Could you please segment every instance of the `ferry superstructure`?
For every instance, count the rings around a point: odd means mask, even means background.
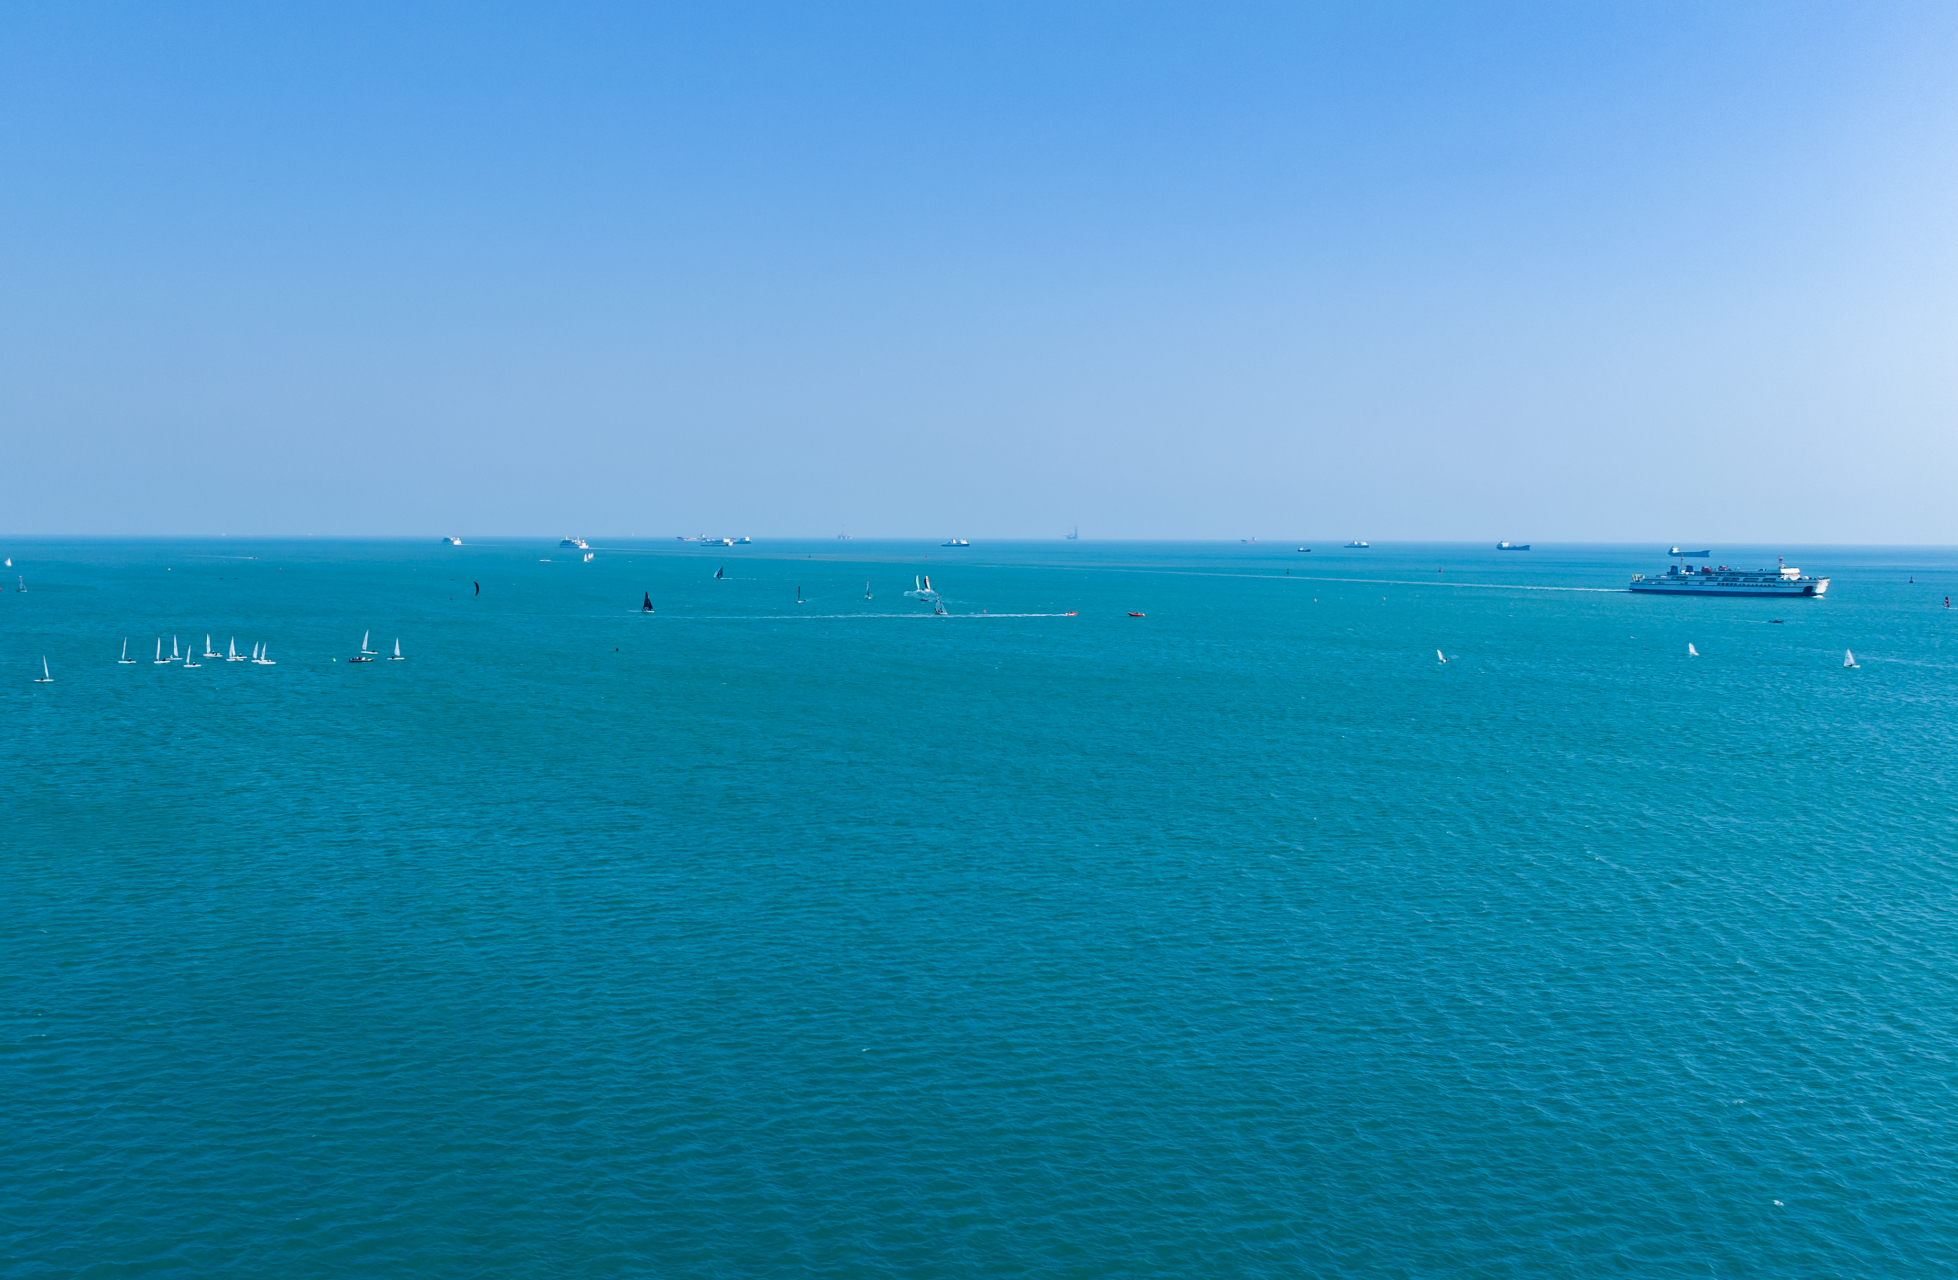
[[[1800,569],[1780,562],[1772,569],[1744,570],[1720,566],[1702,566],[1696,569],[1685,565],[1683,558],[1660,575],[1634,574],[1627,590],[1644,593],[1702,596],[1822,597],[1830,584],[1830,578],[1804,575]]]

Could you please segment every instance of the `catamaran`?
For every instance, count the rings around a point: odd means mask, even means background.
[[[928,576],[921,577],[914,575],[914,589],[904,593],[905,597],[917,599],[928,602],[937,600],[939,596],[932,586]]]
[[[125,636],[122,643],[122,653],[118,664],[133,664],[137,661],[127,657],[127,640]]]

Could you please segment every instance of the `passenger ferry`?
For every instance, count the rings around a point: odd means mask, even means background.
[[[566,537],[558,544],[561,549],[571,549],[584,550],[588,549],[588,543],[583,538]]]
[[[1799,568],[1788,566],[1779,559],[1775,569],[1743,570],[1703,565],[1695,569],[1684,564],[1685,557],[1694,553],[1678,553],[1680,560],[1661,575],[1634,574],[1628,588],[1632,592],[1684,595],[1713,596],[1820,597],[1826,593],[1831,579],[1804,575]]]

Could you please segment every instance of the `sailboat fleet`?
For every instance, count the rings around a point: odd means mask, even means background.
[[[183,669],[202,669],[198,657],[232,663],[242,662],[260,666],[278,665],[269,655],[269,643],[263,642],[253,643],[248,654],[239,654],[235,637],[229,638],[226,652],[220,653],[214,647],[212,634],[206,634],[204,650],[200,656],[194,649],[184,650],[178,637],[172,637],[171,654],[163,654],[161,636],[156,638],[153,665],[179,664]],[[379,651],[368,648],[372,636],[370,631],[363,634],[360,651],[350,662],[373,662],[380,656]],[[138,660],[128,656],[128,642],[125,636],[116,665],[135,665]],[[396,636],[388,661],[405,661],[400,639]],[[37,678],[36,683],[52,681],[44,669],[44,679]]]

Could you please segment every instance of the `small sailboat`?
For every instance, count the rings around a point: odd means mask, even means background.
[[[1689,656],[1700,656],[1697,650],[1693,644],[1689,642],[1687,649]]]
[[[1857,669],[1859,666],[1855,659],[1852,651],[1846,649],[1843,664],[1843,668]]]
[[[165,658],[161,655],[160,644],[160,636],[157,641],[155,665],[166,665],[170,660]]]
[[[363,637],[360,648],[360,654],[371,656],[376,656],[378,652],[371,650],[368,646],[371,635],[371,631],[365,631]]]
[[[404,660],[403,656],[400,651],[400,646],[398,636],[394,643],[394,651],[390,659],[393,661],[400,661]]]
[[[949,616],[943,604],[942,600],[934,600],[934,614],[937,616]]]
[[[232,662],[247,661],[245,657],[237,654],[235,646],[235,636],[229,641],[228,651],[226,658],[226,662]]]
[[[201,668],[201,664],[193,660],[195,655],[187,652],[183,659],[182,665],[184,669],[190,669]]]
[[[254,647],[255,656],[251,659],[253,663],[259,665],[277,665],[265,655],[269,652],[269,643],[262,643]]]
[[[12,567],[12,562],[10,557],[5,558],[5,567]]]
[[[1448,661],[1447,659],[1441,650],[1437,649],[1437,658],[1439,663],[1444,664]]]
[[[797,592],[798,592],[797,603],[799,606],[807,602],[804,600],[802,586],[798,584]]]
[[[173,635],[173,652],[171,658],[172,662],[180,661],[181,657],[179,649],[178,638]]]
[[[122,652],[119,660],[119,664],[133,664],[137,661],[127,657],[127,640],[125,636],[122,645]]]
[[[871,592],[871,583],[866,580],[864,598],[868,601],[874,598]]]
[[[1066,540],[1078,540],[1079,536],[1078,525],[1076,525],[1068,535],[1064,535]]]
[[[25,593],[26,589],[24,585],[24,575],[18,577],[19,584],[17,588],[18,593]]]
[[[212,647],[210,634],[207,632],[205,652],[201,656],[208,659],[215,659],[223,656],[216,652]]]
[[[641,612],[644,614],[650,614],[654,612],[654,608],[651,603],[649,592],[643,594],[644,597]]]
[[[43,677],[34,679],[34,683],[52,683],[51,673],[49,671],[46,659],[44,655],[43,661],[44,673]]]
[[[718,569],[714,580],[724,580],[724,565]]]

